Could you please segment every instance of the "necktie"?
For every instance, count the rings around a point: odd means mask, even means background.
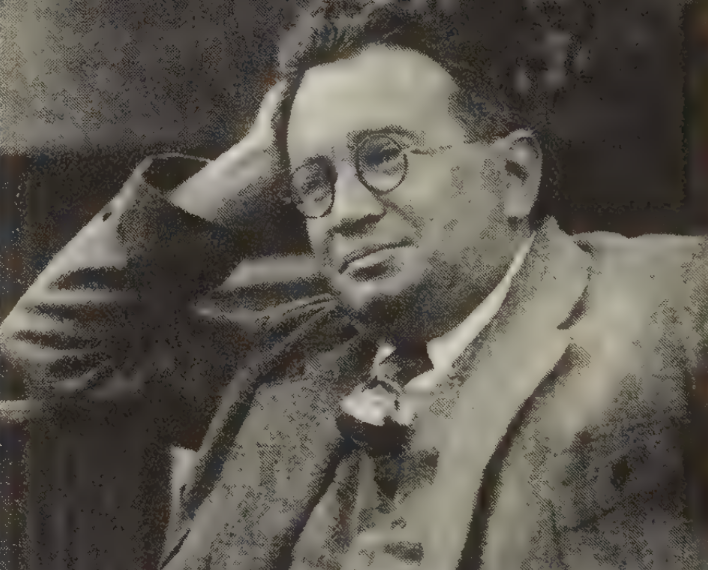
[[[344,459],[337,477],[305,531],[296,561],[309,560],[317,565],[338,567],[348,555],[353,540],[362,533],[372,530],[375,518],[380,514],[396,512],[396,496],[422,474],[429,474],[434,467],[435,455],[428,453],[410,453],[407,444],[412,434],[412,422],[401,415],[401,398],[408,381],[433,369],[425,344],[406,344],[394,349],[390,347],[380,347],[367,377],[341,402],[342,412],[338,420],[340,431],[354,443],[353,452]],[[419,545],[413,545],[414,554],[422,556]],[[297,569],[311,566],[294,564]]]
[[[401,400],[405,386],[410,380],[432,369],[432,363],[429,359],[425,343],[405,343],[395,349],[386,345],[379,348],[369,377],[355,388],[342,402],[342,415],[339,423],[342,431],[367,448],[374,456],[399,454],[405,446],[411,431],[411,418],[402,413]]]

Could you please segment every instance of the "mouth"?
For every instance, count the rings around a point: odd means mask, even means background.
[[[380,244],[365,247],[354,251],[346,255],[338,271],[341,275],[350,267],[357,262],[365,260],[372,263],[377,263],[380,256],[382,262],[387,256],[385,255],[389,250],[411,246],[412,242],[408,238],[396,243]],[[380,252],[384,252],[383,255],[375,256]]]

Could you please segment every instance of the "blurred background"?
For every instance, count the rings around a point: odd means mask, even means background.
[[[46,264],[119,190],[134,168],[148,155],[168,152],[214,159],[246,135],[264,93],[276,80],[279,38],[301,15],[331,3],[326,0],[245,0],[235,1],[157,0],[152,2],[97,0],[0,0],[0,317],[2,321]],[[703,234],[708,226],[708,0],[519,0],[486,4],[500,8],[490,47],[500,52],[500,78],[522,94],[535,87],[543,90],[551,104],[545,111],[552,129],[565,141],[560,157],[566,174],[557,200],[550,206],[564,229],[571,234],[599,230],[634,236],[650,233]],[[16,545],[24,523],[21,505],[26,483],[22,455],[27,434],[23,425],[0,425],[0,497],[5,507],[0,525],[0,559],[13,569],[18,562]],[[176,159],[155,171],[155,185],[172,186],[193,173],[202,162]],[[1,399],[22,398],[22,388],[0,382]]]

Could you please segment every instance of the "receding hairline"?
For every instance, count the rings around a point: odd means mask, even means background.
[[[421,62],[412,64],[410,70],[416,73],[415,67],[419,65],[421,86],[428,85],[437,78],[443,79],[448,87],[445,92],[446,100],[445,104],[441,99],[437,108],[445,106],[447,114],[459,123],[465,131],[469,127],[459,120],[460,112],[460,96],[465,97],[468,101],[474,99],[480,106],[493,106],[496,101],[492,98],[486,98],[482,92],[472,91],[457,78],[444,63],[439,61],[430,54],[412,47],[399,45],[395,43],[388,43],[384,41],[367,43],[352,53],[334,60],[317,63],[302,70],[297,81],[297,87],[293,92],[291,98],[291,110],[302,100],[299,96],[303,89],[311,90],[310,82],[331,72],[346,74],[350,71],[355,72],[355,68],[346,69],[341,65],[349,63],[354,64],[363,58],[369,58],[368,64],[379,62],[384,54],[400,55],[413,62]],[[485,142],[490,143],[504,135],[498,134],[490,140],[473,139],[477,142]],[[394,60],[386,63],[388,69],[392,65],[405,64]],[[485,117],[486,121],[495,120],[490,117]],[[288,113],[288,125],[292,115]]]
[[[383,54],[388,53],[410,57],[412,61],[418,60],[426,63],[419,68],[427,76],[438,74],[453,86],[451,93],[462,90],[462,87],[446,67],[426,53],[410,48],[401,46],[375,43],[366,45],[352,55],[343,58],[314,65],[303,71],[292,99],[295,99],[309,76],[311,78],[321,73],[331,72],[336,67],[348,63],[353,63],[363,58],[372,58],[374,62],[379,61]],[[340,73],[346,73],[346,69],[341,69]]]
[[[505,99],[504,92],[497,92],[496,85],[488,74],[489,53],[480,43],[473,40],[442,34],[440,26],[412,13],[385,26],[368,29],[368,23],[344,22],[328,22],[312,29],[308,41],[289,58],[289,63],[282,68],[282,76],[288,83],[287,93],[279,114],[281,133],[285,135],[292,106],[306,76],[312,70],[329,68],[329,64],[350,61],[371,50],[383,48],[395,52],[413,53],[435,63],[437,68],[443,69],[452,82],[446,111],[464,128],[468,142],[492,142],[508,134],[520,126],[531,127]],[[280,136],[281,150],[286,148],[285,136]]]

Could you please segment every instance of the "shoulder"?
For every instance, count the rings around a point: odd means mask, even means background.
[[[637,335],[651,323],[659,323],[664,329],[669,326],[684,338],[695,341],[703,327],[698,318],[705,312],[706,297],[703,293],[708,282],[705,238],[696,236],[648,235],[632,238],[606,232],[575,236],[575,242],[592,254],[593,262],[588,290],[588,315],[596,326],[600,322],[620,324],[625,330],[634,329]]]
[[[643,290],[634,290],[635,294],[644,295],[662,291],[666,294],[684,292],[693,278],[690,269],[700,264],[705,241],[703,237],[670,235],[649,235],[633,238],[607,232],[597,232],[590,234],[582,234],[575,236],[574,241],[581,247],[591,252],[594,260],[593,283],[599,291],[607,293],[614,292],[619,293],[643,284]]]
[[[509,452],[503,482],[528,481],[526,507],[529,523],[522,522],[519,505],[511,494],[499,493],[498,511],[510,514],[490,523],[490,532],[506,537],[517,526],[529,524],[527,549],[519,549],[532,565],[559,555],[568,566],[584,567],[585,560],[606,560],[611,566],[646,564],[648,560],[669,560],[678,567],[698,567],[690,500],[685,496],[687,446],[691,433],[689,406],[692,351],[703,336],[696,316],[703,310],[695,292],[705,288],[704,240],[696,237],[652,236],[630,239],[611,234],[576,235],[575,242],[592,255],[585,314],[568,329],[570,365],[560,367],[549,391]],[[543,528],[559,529],[552,533]]]

